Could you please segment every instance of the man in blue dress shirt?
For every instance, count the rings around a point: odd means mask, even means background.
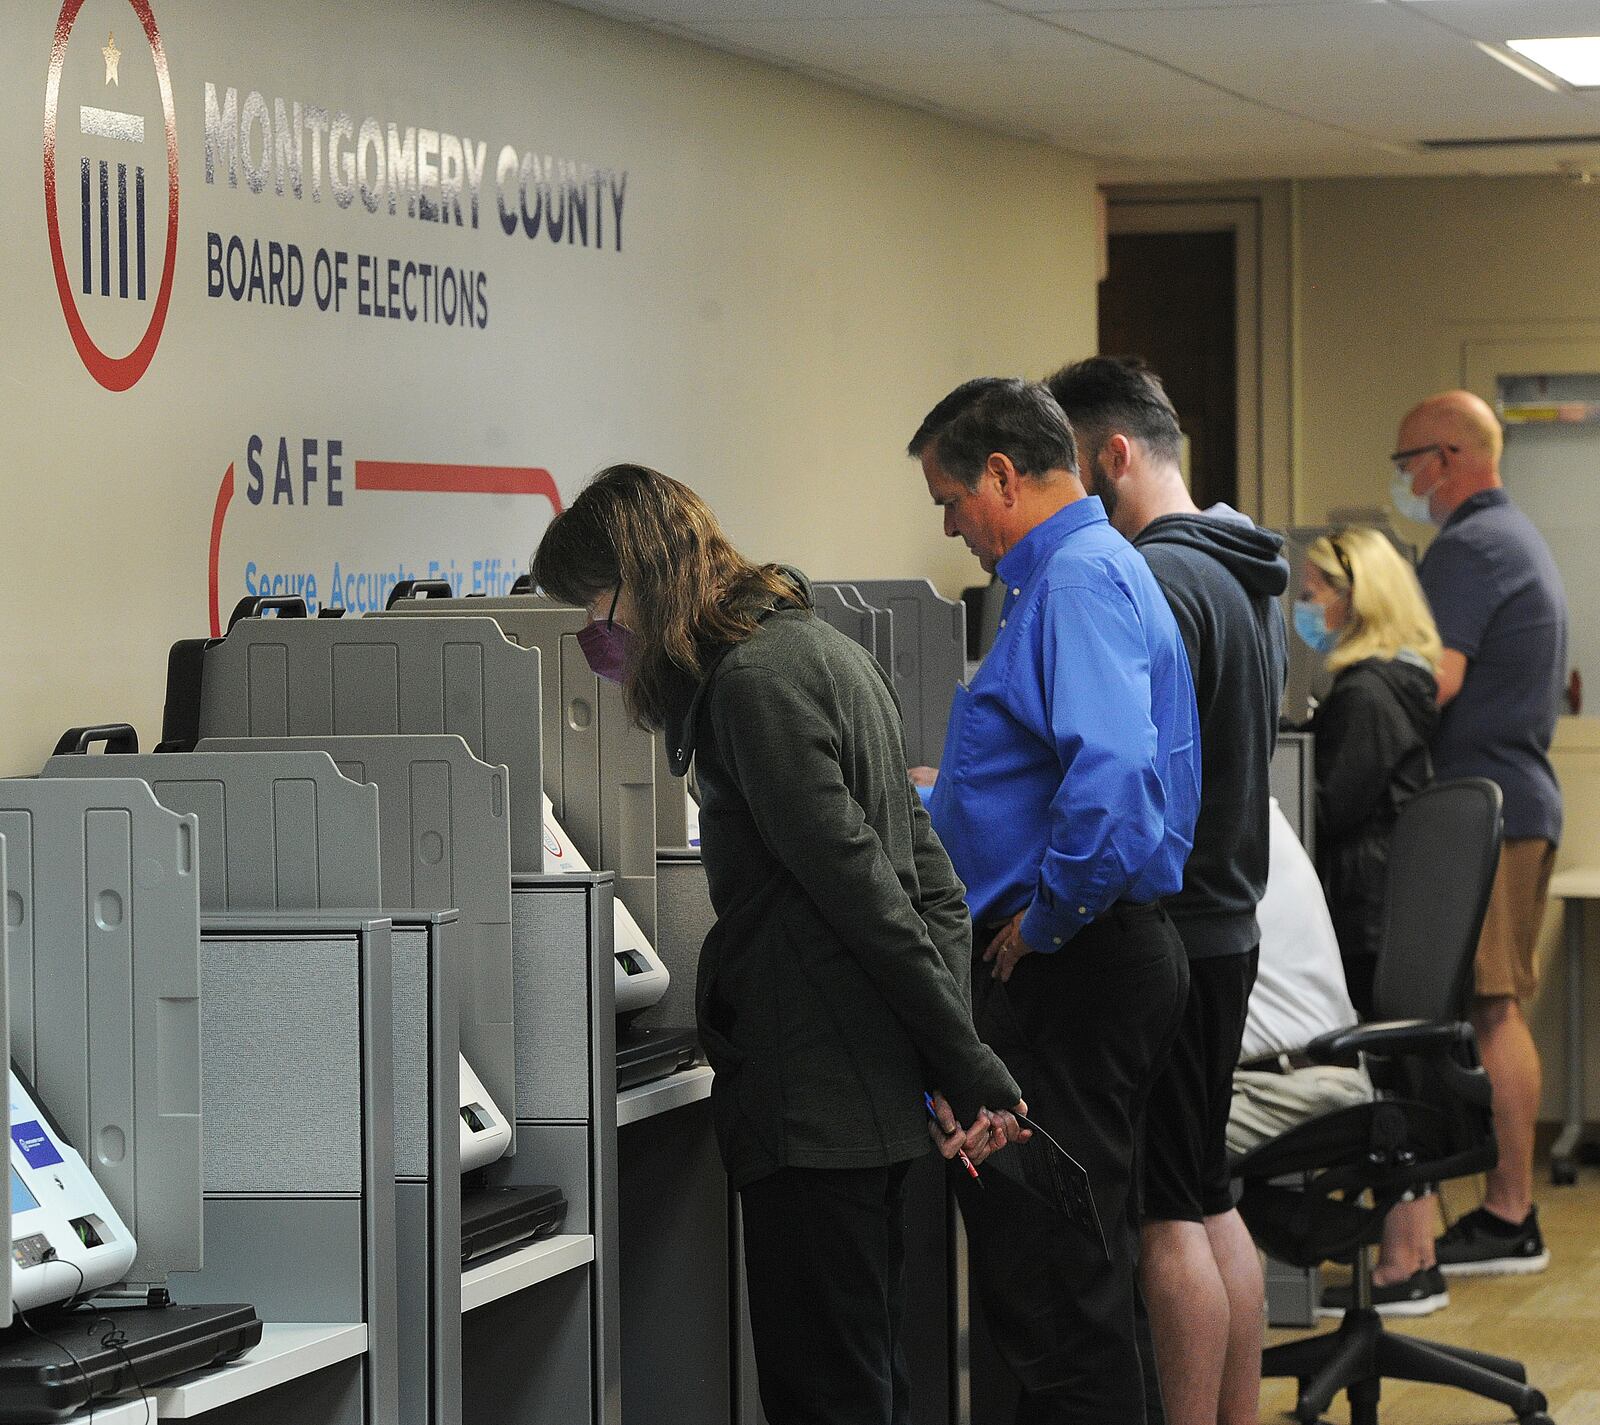
[[[932,409],[910,444],[950,537],[957,537],[1007,585],[998,637],[970,687],[958,690],[930,808],[936,829],[966,885],[980,963],[974,999],[979,1030],[1018,1078],[1038,1120],[1088,1169],[1110,1260],[1005,1174],[986,1173],[987,1188],[959,1187],[980,1295],[995,1343],[1023,1389],[1018,1425],[1143,1422],[1155,1372],[1142,1355],[1136,1276],[1139,1216],[1136,1173],[1145,1104],[1181,1018],[1188,978],[1186,952],[1158,900],[1180,889],[1199,804],[1199,725],[1188,659],[1169,606],[1144,559],[1110,526],[1100,501],[1085,494],[1070,423],[1042,384],[985,377],[962,385]]]

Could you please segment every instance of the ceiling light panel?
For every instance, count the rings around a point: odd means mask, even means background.
[[[1509,49],[1538,65],[1566,83],[1580,89],[1600,88],[1600,35],[1599,36],[1511,39],[1506,42]]]

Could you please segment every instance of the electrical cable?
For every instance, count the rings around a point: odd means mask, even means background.
[[[95,1410],[95,1394],[92,1380],[83,1364],[65,1343],[43,1333],[28,1320],[27,1313],[19,1307],[13,1312],[26,1329],[42,1341],[54,1346],[65,1354],[83,1378],[87,1389],[89,1413],[87,1425],[93,1425]],[[81,1290],[84,1284],[83,1272],[74,1262],[64,1262],[78,1272]],[[46,1260],[61,1260],[53,1255]]]
[[[142,1384],[133,1361],[126,1348],[128,1338],[116,1322],[113,1313],[105,1308],[93,1309],[92,1302],[85,1334],[90,1337],[102,1322],[108,1328],[99,1339],[101,1349],[116,1351],[126,1366],[133,1384],[145,1406],[145,1425],[152,1425],[152,1404],[150,1395]],[[84,1380],[89,1392],[89,1415],[84,1425],[92,1425],[95,1412],[95,1392],[93,1382],[82,1362],[63,1341],[43,1333],[28,1320],[26,1313],[19,1308],[15,1314],[27,1329],[41,1340],[55,1346],[67,1356]],[[72,1311],[83,1296],[85,1277],[77,1263],[51,1257],[78,1272],[79,1290],[67,1301],[67,1309]]]

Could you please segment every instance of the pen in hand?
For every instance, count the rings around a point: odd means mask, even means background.
[[[958,1154],[959,1161],[973,1180],[982,1186],[982,1180],[977,1169],[965,1152],[961,1150]],[[924,1096],[925,1106],[930,1117],[937,1123],[938,1119],[931,1093],[925,1091]]]

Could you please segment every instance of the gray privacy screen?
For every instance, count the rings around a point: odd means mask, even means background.
[[[444,619],[244,619],[205,653],[199,730],[201,738],[357,736],[454,733],[483,763],[509,768],[513,869],[542,871],[541,733],[539,653],[510,642],[491,618],[458,616]]]
[[[172,1271],[196,1271],[201,1265],[201,1113],[199,1053],[200,931],[195,819],[163,808],[143,781],[104,777],[90,781],[0,779],[0,828],[6,858],[10,1051],[135,1236],[139,1250],[127,1277],[132,1282],[161,1284]]]

